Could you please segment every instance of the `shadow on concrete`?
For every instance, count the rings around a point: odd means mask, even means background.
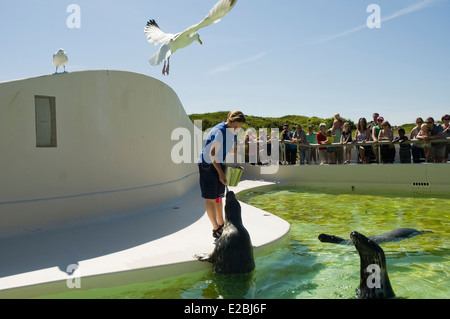
[[[61,271],[70,275],[74,271],[68,266],[77,265],[80,261],[90,259],[121,251],[156,240],[185,228],[201,218],[205,214],[204,203],[198,187],[194,187],[182,198],[161,208],[150,207],[118,217],[106,219],[102,221],[98,220],[90,224],[85,223],[80,225],[38,232],[31,234],[0,239],[0,278],[48,268],[57,266]]]

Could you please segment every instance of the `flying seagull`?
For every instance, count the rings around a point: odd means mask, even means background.
[[[202,44],[198,33],[197,32],[198,30],[211,24],[217,23],[233,8],[237,1],[238,0],[219,0],[216,4],[210,11],[208,15],[199,23],[188,28],[182,32],[176,34],[164,33],[157,24],[155,20],[149,20],[144,30],[145,33],[149,42],[154,44],[155,46],[162,43],[157,53],[152,56],[149,60],[151,64],[155,66],[158,65],[164,61],[164,66],[162,72],[163,75],[169,74],[170,56],[176,51],[185,47],[191,44],[195,41],[197,41]],[[167,61],[167,68],[166,65],[166,59]]]
[[[57,73],[58,67],[63,66],[64,68],[64,72],[66,72],[65,70],[65,66],[68,62],[67,52],[64,51],[64,49],[60,49],[54,54],[53,55],[53,65],[57,67],[56,68],[55,74]]]

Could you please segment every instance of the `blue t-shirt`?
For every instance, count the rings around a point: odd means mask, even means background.
[[[202,151],[199,159],[199,163],[203,163],[212,164],[210,156],[211,147],[213,142],[219,142],[220,144],[219,149],[216,149],[216,154],[217,162],[224,163],[226,156],[233,146],[235,140],[237,142],[237,133],[233,133],[232,130],[226,127],[226,122],[224,121],[213,128],[209,133],[204,147]],[[225,147],[222,146],[225,145]]]
[[[289,133],[283,131],[281,135],[281,140],[283,141],[287,141],[287,143],[289,143],[289,140],[292,139],[293,135],[294,135],[293,131],[289,131]],[[294,144],[286,144],[285,147],[294,150],[294,149],[296,150],[297,149],[297,145]]]

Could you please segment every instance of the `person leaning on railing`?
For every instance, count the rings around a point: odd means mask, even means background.
[[[315,132],[314,131],[314,126],[312,125],[308,125],[308,132],[306,135],[309,144],[315,144],[317,143],[317,139],[316,137],[317,133]],[[314,160],[314,165],[315,164],[317,164],[317,150],[315,147],[310,149],[310,164],[312,164]]]
[[[381,159],[382,163],[393,163],[395,159],[395,155],[396,153],[394,145],[391,143],[386,143],[388,144],[383,144],[380,146]],[[381,129],[378,134],[377,140],[380,142],[392,142],[394,138],[390,123],[388,121],[384,121],[380,124]]]
[[[412,144],[412,153],[413,163],[419,163],[424,161],[425,157],[425,155],[424,150],[422,146],[418,144]],[[416,127],[415,127],[411,130],[409,139],[412,140],[416,139],[416,138],[419,133],[421,129],[421,125],[424,123],[423,118],[419,117],[416,120]]]
[[[285,160],[289,163],[287,164],[296,165],[297,147],[295,144],[292,144],[293,132],[289,130],[289,127],[286,123],[283,127],[283,130],[280,138],[282,142],[285,142],[284,148],[285,152]]]
[[[310,163],[310,154],[311,148],[310,148],[305,145],[309,145],[309,143],[306,136],[306,132],[303,130],[301,125],[297,123],[296,128],[296,129],[293,136],[292,141],[299,144],[298,145],[299,161],[300,165],[304,165],[305,163],[309,165]]]
[[[344,148],[345,156],[345,160],[344,164],[350,164],[351,160],[351,151],[353,146],[351,145],[353,141],[351,127],[350,129],[350,124],[346,121],[343,126],[340,143],[346,146]]]
[[[359,143],[365,143],[370,140],[371,133],[369,129],[367,127],[367,122],[365,118],[360,118],[358,121],[357,125],[357,129],[355,135],[355,140]],[[372,150],[372,146],[362,145],[358,145],[358,147],[360,163],[367,163],[367,165],[370,161],[370,157]]]
[[[432,140],[438,140],[444,138],[444,131],[443,127],[439,124],[435,123],[433,117],[428,117],[425,122],[430,132],[430,136],[425,136],[417,135],[417,139],[421,140],[425,143],[431,142],[430,157],[435,163],[443,163],[447,142],[437,142],[433,143]]]
[[[411,144],[409,143],[404,143],[408,141],[408,137],[405,134],[405,130],[401,127],[398,131],[399,136],[395,138],[394,138],[393,142],[398,142],[399,144],[399,150],[400,162],[403,163],[411,163]]]
[[[317,142],[319,144],[327,144],[329,143],[327,139],[327,126],[324,122],[319,125],[319,131],[316,136]],[[328,164],[328,160],[327,149],[326,147],[318,147],[319,160],[321,165],[326,164]]]

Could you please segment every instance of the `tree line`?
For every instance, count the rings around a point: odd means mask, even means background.
[[[298,115],[287,115],[280,117],[262,117],[250,115],[246,115],[246,119],[247,123],[243,126],[243,129],[252,128],[258,130],[261,128],[279,128],[281,131],[284,124],[288,124],[291,130],[295,130],[295,125],[300,124],[305,131],[307,131],[308,125],[313,125],[315,130],[318,131],[319,125],[321,123],[325,123],[330,128],[334,120],[333,115],[329,118],[310,117]],[[199,114],[190,114],[189,117],[191,121],[200,120],[202,121],[202,130],[204,131],[209,128],[212,128],[220,122],[226,120],[229,111],[219,111],[217,112]],[[399,127],[403,128],[406,132],[410,132],[413,127],[414,129],[415,123],[405,124]],[[348,122],[352,131],[356,130],[356,124],[352,121],[348,119],[342,118],[343,122]],[[369,124],[372,119],[370,118],[366,118]]]

